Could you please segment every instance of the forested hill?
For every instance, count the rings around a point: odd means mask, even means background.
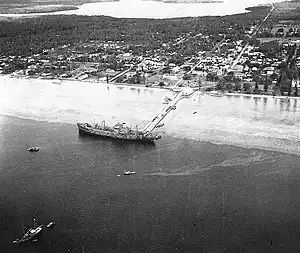
[[[137,19],[115,18],[104,16],[95,16],[91,17],[87,16],[68,15],[64,16],[42,16],[34,18],[13,19],[6,21],[0,21],[0,55],[29,55],[41,52],[46,49],[67,44],[74,44],[91,40],[108,41],[123,41],[130,44],[139,44],[151,49],[160,47],[164,43],[168,43],[184,34],[190,33],[194,34],[200,33],[208,35],[212,38],[219,37],[219,34],[226,34],[228,38],[240,39],[244,39],[245,29],[263,18],[266,12],[262,11],[228,16],[188,18],[181,18],[160,20],[152,19]]]

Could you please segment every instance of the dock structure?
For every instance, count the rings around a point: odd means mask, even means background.
[[[144,131],[148,131],[150,132],[154,130],[158,124],[160,124],[163,119],[172,111],[171,108],[177,104],[182,97],[181,94],[182,96],[183,91],[179,92],[181,93],[176,94],[176,95],[172,101],[160,112],[156,115],[153,119],[144,129]]]
[[[178,92],[172,100],[173,101],[170,101],[168,105],[161,110],[152,120],[149,124],[147,124],[143,131],[147,131],[150,132],[154,130],[163,120],[167,115],[173,111],[172,108],[177,105],[178,102],[182,99],[186,98],[190,98],[195,92],[199,91],[202,93],[206,88],[210,88],[216,86],[214,85],[212,86],[205,86],[195,89],[189,89],[190,91],[189,93],[186,89],[182,88],[180,92]]]
[[[195,90],[189,94],[185,94],[186,92],[185,88],[180,88],[179,85],[183,80],[183,78],[180,78],[171,88],[170,86],[170,90],[174,90],[179,88],[179,91],[175,96],[172,101],[170,101],[168,105],[160,112],[156,115],[153,119],[143,130],[144,131],[148,131],[150,132],[154,130],[171,111],[173,111],[172,109],[181,99],[190,97],[192,95],[198,90],[204,89],[209,87],[213,87],[214,86],[210,86],[200,87]],[[226,35],[224,35],[223,39],[217,44],[214,47],[209,53],[211,53],[217,49],[225,40],[226,39]],[[192,73],[195,69],[197,67],[201,64],[201,60],[198,61],[198,62],[194,64],[190,71],[186,72],[188,74]]]
[[[118,78],[122,76],[128,72],[134,67],[132,65],[130,68],[120,73],[109,80],[108,81],[108,82],[112,82],[116,80]]]
[[[172,108],[177,105],[177,104],[181,99],[189,97],[193,95],[196,91],[197,90],[194,90],[191,92],[187,94],[185,94],[185,90],[183,89],[178,93],[177,93],[170,103],[160,112],[156,115],[150,123],[145,127],[143,131],[147,131],[150,132],[154,130],[162,121],[169,113],[173,111]]]

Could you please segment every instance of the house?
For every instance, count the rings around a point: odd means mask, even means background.
[[[145,64],[149,66],[156,67],[156,68],[158,67],[162,67],[163,65],[163,63],[158,61],[159,60],[154,59],[146,58],[144,61]]]
[[[178,73],[180,71],[180,67],[178,66],[176,66],[171,69],[171,73]]]
[[[176,74],[164,74],[162,77],[162,79],[177,80],[179,79]]]

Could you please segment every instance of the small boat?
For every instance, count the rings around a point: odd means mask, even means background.
[[[62,84],[62,80],[58,80],[51,82],[54,84],[61,85]]]
[[[159,124],[155,127],[158,128],[165,126],[164,125],[164,123],[160,123],[162,124]]]
[[[174,92],[181,92],[183,90],[180,88],[172,88],[170,89]]]
[[[167,104],[171,101],[173,100],[167,96],[164,98],[163,104]]]
[[[210,96],[221,97],[225,96],[225,94],[224,93],[216,92],[215,93],[211,93],[209,94]]]
[[[50,228],[54,227],[56,223],[52,221],[49,223],[48,223],[46,227],[49,228]]]
[[[129,171],[124,171],[124,175],[133,175],[137,173],[133,171],[131,171],[127,170]]]
[[[28,148],[27,151],[34,152],[35,152],[39,151],[39,147],[30,147],[32,148]]]
[[[32,240],[32,242],[37,242],[38,240],[39,239],[36,239]]]

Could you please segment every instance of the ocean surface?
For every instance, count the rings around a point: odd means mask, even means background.
[[[163,97],[173,95],[168,91],[90,83],[64,82],[60,86],[49,81],[12,79],[1,76],[0,86],[0,253],[71,252],[220,252],[298,252],[300,245],[300,219],[299,210],[300,160],[297,154],[300,101],[294,100],[287,102],[272,98],[262,99],[235,97],[224,97],[220,98],[196,95],[192,99],[180,101],[175,112],[166,119],[163,138],[153,145],[98,139],[78,135],[75,121],[100,121],[104,119],[110,124],[120,120],[133,124],[145,123],[161,109]],[[57,224],[53,229],[45,229],[38,242],[15,245],[11,242],[22,233],[22,223],[27,228],[31,227],[33,217],[42,225],[55,220]],[[138,173],[133,176],[124,176],[123,171],[132,168]],[[40,152],[30,153],[25,150],[32,146],[40,146]]]
[[[121,18],[170,18],[196,16],[230,15],[245,12],[245,7],[255,6],[261,4],[265,4],[277,2],[281,2],[281,0],[225,0],[221,3],[192,3],[187,4],[181,3],[165,3],[160,1],[142,0],[122,0],[115,2],[109,2],[91,3],[80,5],[79,9],[70,11],[63,11],[51,13],[31,14],[22,14],[8,15],[4,14],[0,16],[22,16],[45,15],[55,15],[59,14],[72,15],[70,14],[94,16],[95,15],[103,15]]]

